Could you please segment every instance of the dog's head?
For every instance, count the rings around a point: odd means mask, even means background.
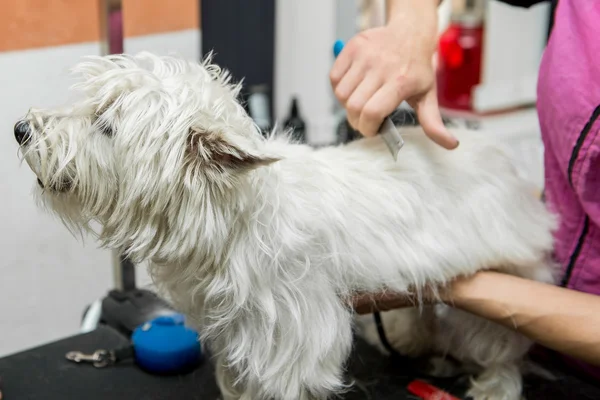
[[[32,110],[15,125],[15,135],[25,159],[37,177],[44,203],[61,216],[70,227],[88,227],[89,222],[97,220],[103,227],[103,238],[106,245],[156,247],[162,232],[176,227],[166,225],[178,223],[186,225],[178,211],[209,201],[212,195],[232,189],[248,171],[276,160],[263,152],[264,140],[258,129],[237,100],[239,85],[231,85],[227,74],[209,62],[195,63],[169,57],[158,57],[144,52],[135,56],[111,56],[90,58],[73,68],[81,80],[75,86],[83,96],[70,107],[53,110]]]

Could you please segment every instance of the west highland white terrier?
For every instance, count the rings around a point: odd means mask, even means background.
[[[552,283],[550,257],[555,220],[520,177],[498,143],[478,132],[455,132],[462,145],[452,152],[439,148],[417,130],[405,131],[405,144],[396,163],[379,137],[358,140],[346,145],[317,149],[291,142],[285,134],[264,138],[236,98],[241,86],[232,84],[227,74],[208,60],[201,63],[143,53],[133,56],[90,57],[75,68],[82,80],[76,86],[83,97],[68,108],[31,111],[15,125],[15,135],[24,157],[38,179],[40,199],[72,230],[92,231],[99,224],[98,240],[104,246],[121,250],[137,262],[149,261],[154,282],[199,330],[215,359],[219,386],[225,399],[262,400],[325,399],[348,388],[343,369],[353,343],[354,314],[348,300],[357,292],[405,291],[430,285],[442,285],[459,276],[491,268],[507,273]],[[520,364],[531,343],[519,334],[455,309],[439,305],[434,311],[435,329],[429,330],[425,308],[384,313],[390,341],[404,353],[415,354],[432,348],[478,368],[470,393],[476,399],[517,399],[521,392]],[[360,324],[366,337],[374,338],[368,324]]]

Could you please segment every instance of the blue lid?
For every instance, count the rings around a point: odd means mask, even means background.
[[[156,318],[136,328],[131,336],[134,349],[136,362],[141,368],[154,373],[178,373],[191,369],[198,365],[201,359],[201,346],[198,333],[184,325],[185,318],[180,313]]]

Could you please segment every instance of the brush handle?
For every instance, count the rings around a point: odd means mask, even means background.
[[[344,42],[341,40],[337,40],[334,44],[333,49],[334,57],[338,58],[337,57],[341,52],[344,46]]]

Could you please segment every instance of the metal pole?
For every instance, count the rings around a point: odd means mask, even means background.
[[[126,257],[116,250],[113,250],[113,270],[114,288],[118,290],[125,291],[133,290],[136,288],[135,275],[135,265]]]

